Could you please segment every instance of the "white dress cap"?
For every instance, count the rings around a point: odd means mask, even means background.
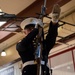
[[[38,24],[42,27],[43,27],[43,23],[41,19],[34,18],[30,17],[32,18],[28,18],[22,21],[20,25],[22,29],[26,28],[24,27],[30,24],[38,25],[36,24]]]

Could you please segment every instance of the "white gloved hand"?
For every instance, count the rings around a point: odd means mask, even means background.
[[[41,19],[37,19],[36,22],[35,28],[42,27],[43,29],[43,23]]]

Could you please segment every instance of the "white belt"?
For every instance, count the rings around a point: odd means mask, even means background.
[[[38,63],[35,61],[28,61],[24,63],[23,66],[24,67],[28,65],[33,65]],[[45,61],[41,61],[41,64],[44,65],[45,63]]]
[[[23,66],[24,67],[28,65],[38,64],[34,61],[28,61],[24,63]]]

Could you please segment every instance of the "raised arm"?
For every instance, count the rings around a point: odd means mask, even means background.
[[[46,40],[46,48],[48,54],[49,52],[53,47],[55,45],[57,34],[58,36],[58,23],[54,24],[51,22],[49,26],[48,35],[47,33]]]
[[[24,51],[27,46],[31,43],[38,33],[38,29],[34,28],[36,29],[31,30],[33,31],[31,32],[24,38],[23,39],[21,42],[17,43],[16,48],[18,51]]]

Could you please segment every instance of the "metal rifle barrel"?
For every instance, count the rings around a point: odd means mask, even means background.
[[[44,0],[44,7],[46,7],[46,0]]]

